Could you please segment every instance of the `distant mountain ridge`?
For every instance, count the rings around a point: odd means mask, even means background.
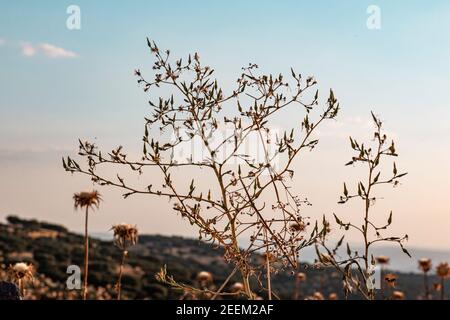
[[[167,266],[167,270],[177,281],[195,286],[197,273],[204,270],[213,273],[215,286],[221,285],[234,268],[223,260],[223,249],[201,241],[174,236],[148,235],[140,235],[138,245],[132,248],[128,258],[122,285],[124,297],[130,299],[178,299],[182,293],[166,286],[155,280],[155,275],[163,266]],[[12,263],[23,261],[35,264],[38,276],[45,276],[51,290],[41,290],[39,298],[69,298],[77,295],[68,295],[65,287],[67,265],[83,265],[83,236],[72,232],[62,226],[35,220],[28,220],[8,216],[6,224],[0,223],[0,264],[3,268]],[[95,233],[91,242],[89,282],[95,289],[90,291],[107,293],[114,297],[114,290],[121,253],[112,245],[111,234]],[[331,293],[336,293],[342,299],[342,278],[331,269],[314,269],[308,264],[303,263],[300,271],[305,272],[308,280],[302,284],[302,296],[311,295],[318,290],[326,296]],[[407,298],[416,298],[422,294],[423,278],[420,274],[397,272],[398,280],[396,289],[405,291]],[[273,276],[273,289],[281,299],[293,298],[295,282],[290,270],[283,270]],[[393,257],[392,268],[405,262],[393,252],[386,249],[380,253]],[[313,256],[309,249],[302,254],[302,261],[313,261]],[[417,258],[408,259],[408,268],[415,269],[417,265]],[[427,251],[422,252],[412,249],[412,253],[418,257],[431,253]],[[235,276],[231,281],[229,286],[240,279]],[[436,281],[435,276],[430,276],[430,284]],[[258,295],[265,296],[265,292],[257,291]],[[58,290],[58,294],[53,294],[52,290]],[[390,248],[397,252],[399,248]]]
[[[420,273],[418,266],[418,260],[422,258],[429,258],[437,263],[439,262],[450,261],[450,250],[439,250],[411,247],[406,244],[405,246],[411,255],[411,258],[401,251],[398,245],[386,246],[376,246],[371,249],[374,256],[378,256],[382,255],[390,257],[389,269],[395,271],[403,272]],[[301,261],[307,263],[313,263],[316,257],[315,249],[311,247],[310,248],[306,248],[301,251]],[[90,236],[105,241],[111,241],[113,237],[112,233],[102,232],[95,232]],[[350,243],[352,250],[362,252],[363,248]],[[190,238],[180,237],[180,238],[194,240],[196,239]],[[170,236],[156,235],[163,237],[173,237],[175,236]],[[343,251],[342,255],[346,255]]]

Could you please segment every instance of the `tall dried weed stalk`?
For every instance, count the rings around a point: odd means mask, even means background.
[[[335,246],[330,246],[327,240],[327,232],[323,233],[316,245],[318,258],[323,265],[336,268],[342,275],[345,295],[357,290],[365,299],[375,299],[375,279],[374,275],[376,262],[371,252],[372,245],[384,242],[398,243],[403,252],[410,256],[409,252],[404,247],[404,241],[408,239],[407,235],[400,237],[383,235],[392,222],[392,210],[388,215],[386,221],[383,225],[377,225],[373,220],[372,209],[378,198],[374,194],[374,190],[384,185],[398,186],[400,178],[404,177],[406,173],[399,173],[395,162],[393,162],[391,173],[381,173],[384,159],[398,157],[394,141],[389,139],[382,129],[382,121],[372,112],[372,118],[375,128],[372,145],[361,143],[350,137],[351,147],[356,153],[345,166],[351,166],[360,164],[366,168],[367,175],[357,183],[355,191],[349,190],[344,182],[342,197],[341,195],[338,204],[344,204],[351,200],[361,200],[363,209],[361,219],[353,221],[345,221],[334,214],[335,221],[344,231],[354,230],[360,235],[363,246],[362,254],[351,249],[347,242],[347,258],[339,259],[337,253],[339,249],[343,244],[344,235]],[[324,219],[324,223],[328,225],[328,222]]]
[[[128,255],[128,251],[129,247],[135,245],[138,240],[138,231],[136,227],[129,224],[122,223],[113,226],[112,228],[114,235],[114,245],[119,248],[122,252],[121,262],[119,268],[119,273],[118,280],[116,285],[117,295],[117,300],[121,300],[122,287],[121,283],[126,256]]]
[[[85,192],[75,193],[73,197],[75,209],[79,208],[81,209],[85,208],[85,232],[84,236],[85,240],[84,245],[84,272],[83,293],[82,291],[83,300],[87,300],[88,288],[88,276],[89,254],[89,240],[88,225],[89,209],[93,209],[94,207],[98,208],[101,200],[100,194],[95,190],[91,192]]]
[[[285,267],[291,267],[296,271],[299,250],[314,243],[322,232],[317,225],[307,230],[309,224],[300,212],[301,206],[309,203],[291,192],[290,183],[294,175],[292,168],[293,161],[301,152],[314,149],[318,142],[313,133],[323,122],[336,117],[340,106],[331,89],[323,108],[318,107],[319,93],[314,88],[317,82],[311,77],[305,78],[291,70],[291,81],[280,75],[262,75],[258,73],[258,65],[250,64],[244,68],[237,80],[235,89],[226,94],[214,76],[214,69],[202,64],[197,53],[184,59],[172,60],[169,51],[161,51],[154,42],[147,40],[149,50],[155,59],[153,68],[154,74],[150,80],[145,79],[140,70],[134,71],[145,92],[151,93],[151,114],[145,118],[142,152],[140,159],[131,159],[121,146],[109,152],[101,152],[93,143],[80,141],[79,154],[88,160],[85,167],[69,157],[63,159],[63,166],[67,171],[85,174],[98,184],[124,189],[124,197],[140,194],[168,198],[173,204],[173,209],[198,229],[199,238],[223,246],[226,260],[235,265],[234,273],[239,271],[245,296],[250,299],[255,298],[250,285],[250,278],[254,277],[263,288],[270,291],[270,273],[271,261],[267,260],[265,264],[252,264],[251,255],[255,252],[271,254]],[[273,134],[273,121],[275,117],[286,117],[284,110],[292,108],[300,122],[298,127]],[[152,178],[145,187],[133,184],[128,176],[134,174],[143,176],[148,168],[152,173]],[[191,144],[201,146],[193,151],[205,153],[200,159],[192,152],[181,159],[176,157],[179,148]],[[245,149],[249,144],[260,146],[263,156],[259,158]],[[102,169],[106,166],[120,174],[128,169],[127,177],[119,175],[107,176]],[[208,186],[200,184],[199,180],[208,181]],[[249,245],[243,248],[241,238]],[[298,117],[301,109],[305,113]]]

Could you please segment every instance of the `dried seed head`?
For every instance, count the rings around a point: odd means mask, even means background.
[[[138,239],[138,231],[136,227],[129,224],[123,223],[115,225],[110,229],[114,231],[114,244],[121,249],[125,251],[128,246],[134,245],[137,243]]]
[[[90,192],[85,192],[75,193],[73,197],[74,201],[74,204],[75,208],[91,207],[96,206],[98,209],[101,199],[102,201],[100,194],[95,190],[94,190]]]
[[[206,271],[202,271],[197,274],[197,281],[204,284],[213,282],[213,277],[211,273]]]
[[[441,262],[436,268],[436,274],[440,277],[444,279],[448,278],[450,275],[450,268],[447,262]]]
[[[235,282],[231,287],[231,291],[234,293],[240,292],[244,290],[244,286],[243,284],[239,282]]]
[[[378,264],[384,265],[389,264],[390,258],[386,256],[379,256],[375,257],[375,259]]]
[[[430,271],[432,267],[432,263],[431,259],[427,258],[422,258],[418,260],[419,265],[419,269],[426,273],[426,272]]]
[[[8,271],[11,278],[16,282],[20,280],[29,280],[33,279],[33,266],[34,265],[21,262],[9,266]]]

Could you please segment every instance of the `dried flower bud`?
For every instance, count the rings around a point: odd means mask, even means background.
[[[121,249],[125,251],[128,246],[134,245],[137,243],[138,239],[138,231],[136,227],[129,224],[121,223],[122,224],[115,225],[110,229],[113,230],[114,234],[114,244]]]
[[[375,259],[378,264],[384,265],[389,264],[390,258],[386,256],[379,256],[375,257]]]
[[[211,273],[206,271],[202,271],[197,274],[197,281],[203,284],[209,283],[213,282],[213,277]]]
[[[426,273],[426,272],[430,271],[432,267],[432,263],[431,259],[427,258],[422,258],[418,260],[419,265],[419,269]]]
[[[447,262],[441,262],[436,268],[436,274],[440,277],[444,279],[448,278],[450,275],[450,268]]]
[[[96,206],[98,209],[101,199],[102,201],[100,194],[95,190],[94,190],[90,192],[85,192],[75,193],[73,197],[74,201],[74,204],[75,208],[91,207]]]
[[[231,287],[231,292],[235,293],[240,292],[242,292],[244,290],[244,286],[243,284],[239,282],[235,282]]]

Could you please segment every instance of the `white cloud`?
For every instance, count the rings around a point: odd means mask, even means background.
[[[35,55],[37,51],[35,47],[34,47],[28,42],[23,42],[20,44],[22,49],[22,54],[27,57],[31,57]]]
[[[6,40],[5,39],[0,37],[0,46],[4,45],[6,42]]]
[[[50,58],[75,58],[79,55],[75,53],[54,45],[46,43],[42,43],[38,46],[46,56]]]
[[[38,45],[34,45],[29,42],[22,42],[20,43],[22,55],[26,57],[32,57],[38,54],[41,54],[49,58],[54,59],[63,58],[61,59],[70,58],[74,58],[78,57],[78,54],[74,52],[65,49],[48,43],[41,43]],[[2,44],[1,41],[2,40],[0,37],[0,45]]]

